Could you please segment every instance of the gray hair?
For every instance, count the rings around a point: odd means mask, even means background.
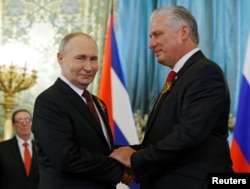
[[[190,28],[190,37],[192,41],[196,44],[200,43],[199,42],[199,37],[198,28],[196,20],[192,14],[185,8],[182,6],[169,6],[167,7],[158,8],[152,12],[150,20],[151,20],[155,17],[161,16],[165,16],[166,18],[166,25],[172,28],[176,31],[179,29],[180,29],[181,26],[186,25]]]
[[[81,32],[74,32],[69,34],[65,36],[64,36],[60,43],[59,48],[59,52],[63,52],[64,48],[70,39],[71,39],[77,36],[81,36],[81,35],[91,39],[96,45],[97,47],[96,41],[89,35],[85,33]]]

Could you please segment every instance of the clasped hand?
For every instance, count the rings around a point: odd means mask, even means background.
[[[134,183],[135,181],[135,177],[132,170],[130,169],[131,167],[131,162],[130,160],[131,156],[135,151],[134,149],[128,146],[123,146],[125,147],[121,147],[114,150],[109,156],[110,157],[115,159],[121,163],[126,167],[122,177],[121,180],[122,183],[129,185]]]

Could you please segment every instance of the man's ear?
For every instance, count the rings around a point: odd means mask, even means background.
[[[63,65],[63,56],[59,51],[57,54],[57,59],[60,66],[61,68]]]
[[[190,29],[187,25],[183,25],[181,28],[182,39],[185,40],[189,38],[190,33]]]

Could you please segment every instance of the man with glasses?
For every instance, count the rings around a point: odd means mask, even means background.
[[[12,115],[12,120],[13,128],[15,132],[15,136],[8,140],[4,141],[0,143],[0,189],[37,189],[39,180],[38,166],[38,162],[33,145],[32,136],[31,132],[32,118],[31,114],[28,110],[24,109],[19,109],[14,111]]]

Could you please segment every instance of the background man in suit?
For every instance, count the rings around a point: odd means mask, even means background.
[[[151,16],[149,48],[153,50],[159,63],[168,67],[177,74],[167,88],[155,105],[152,111],[147,124],[144,138],[141,145],[133,147],[122,147],[114,151],[111,156],[121,162],[128,167],[132,167],[136,180],[141,182],[141,188],[146,189],[177,189],[181,188],[192,189],[202,189],[207,188],[207,174],[210,172],[232,172],[231,161],[229,150],[229,145],[227,140],[228,134],[228,121],[230,105],[230,98],[227,84],[222,71],[218,65],[206,58],[198,47],[199,37],[196,20],[184,7],[178,6],[155,9]]]
[[[93,95],[89,98],[83,96],[87,91],[88,85],[93,81],[98,70],[98,50],[96,42],[89,35],[79,32],[69,34],[62,39],[57,57],[61,70],[62,75],[56,80],[54,84],[39,95],[35,101],[33,123],[32,129],[37,147],[40,160],[41,176],[39,187],[41,189],[110,189],[115,188],[117,183],[120,181],[124,171],[124,166],[117,161],[108,156],[114,148],[114,142],[112,136],[111,130],[108,124],[106,106],[100,99]],[[94,108],[97,113],[96,118],[87,104],[92,101],[94,102]]]
[[[16,135],[12,138],[8,140],[4,141],[0,143],[0,189],[37,189],[39,180],[38,162],[34,147],[32,143],[31,134],[32,117],[30,112],[25,109],[19,109],[14,111],[12,115],[12,119],[13,127],[15,131]],[[29,149],[31,156],[31,165],[29,169],[29,173],[26,173],[24,162],[24,148],[23,143],[28,142]]]

